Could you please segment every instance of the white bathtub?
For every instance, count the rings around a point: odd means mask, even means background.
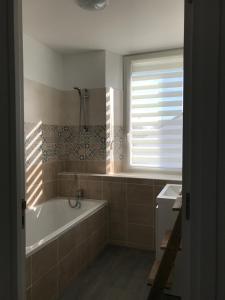
[[[79,223],[105,206],[107,202],[102,200],[81,200],[81,208],[71,208],[68,203],[68,199],[57,199],[52,200],[45,203],[26,210],[26,253],[27,257],[37,251],[57,238],[72,227]]]

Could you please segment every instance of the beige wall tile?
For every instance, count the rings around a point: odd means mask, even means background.
[[[133,184],[138,184],[143,185],[141,184],[152,186],[154,186],[154,180],[150,179],[138,178],[131,178],[127,177],[126,180],[127,183],[130,184],[128,183]]]
[[[95,181],[102,181],[102,176],[101,176],[97,174],[94,174],[86,173],[84,174],[78,174],[77,177],[78,175],[78,180]]]
[[[26,184],[26,188],[31,185],[35,182],[36,183],[40,182],[40,180],[43,180],[43,165],[41,161],[40,162],[40,163],[32,165],[30,168],[25,170],[25,176]]]
[[[25,172],[26,182],[26,188],[27,188],[34,183],[35,184],[37,184],[41,182],[45,183],[55,181],[57,180],[57,176],[59,172],[62,172],[64,167],[63,162],[58,161],[54,161],[52,162],[42,163],[44,162],[36,163],[30,167],[28,171]]]
[[[112,209],[110,206],[109,218],[110,216],[110,222],[114,223],[117,222],[115,223],[120,223],[125,221],[126,223],[127,219],[127,209]]]
[[[76,247],[72,249],[69,254],[65,257],[61,261],[59,265],[59,282],[60,294],[62,294],[62,293],[66,287],[70,284],[72,280],[76,278],[81,269],[81,264],[79,254],[78,247]]]
[[[93,231],[93,224],[92,220],[93,216],[91,216],[84,220],[78,224],[77,229],[77,244],[78,246],[87,241],[88,237],[90,236],[92,231]]]
[[[102,199],[102,184],[101,180],[97,181],[99,180],[92,181],[94,180],[80,180],[79,183],[79,188],[83,189],[84,191],[84,197],[88,199],[94,199],[98,200]]]
[[[64,176],[61,180],[61,175],[59,179],[57,182],[57,195],[61,197],[73,197],[73,199],[76,195],[76,194],[78,188],[78,184],[77,180],[67,180]]]
[[[63,91],[63,101],[64,102],[60,103],[60,109],[62,110],[64,114],[65,120],[67,119],[66,123],[64,124],[79,126],[79,122],[80,102],[79,96],[77,92],[73,90],[69,91]]]
[[[127,200],[128,204],[150,205],[153,205],[153,188],[152,186],[144,185],[131,184],[127,184],[126,186],[127,190],[126,189]]]
[[[24,108],[25,122],[37,122],[41,121],[46,124],[55,125],[79,125],[79,114],[80,100],[78,94],[74,91],[61,91],[56,89],[34,81],[25,78],[24,85]],[[97,104],[99,108],[103,101],[104,89],[100,89],[98,90],[90,90],[90,94],[93,101],[91,102]],[[90,110],[91,109],[94,104],[90,105]],[[93,118],[92,113],[90,117]]]
[[[89,237],[88,242],[88,250],[89,262],[92,262],[99,254],[102,250],[104,246],[104,243],[106,235],[104,230],[99,230],[97,231],[96,231]]]
[[[35,175],[30,181],[26,183],[26,196],[27,206],[29,207],[33,204],[37,205],[54,198],[57,196],[57,180],[51,181],[44,181],[43,176],[43,172],[42,175],[35,178]]]
[[[89,254],[92,259],[94,259],[98,256],[100,249],[99,239],[98,235],[98,231],[94,232],[91,236],[91,247],[88,249],[90,250]]]
[[[99,254],[103,249],[106,245],[107,239],[107,230],[106,226],[102,226],[102,227],[98,229],[96,233],[93,235],[95,235],[94,237],[96,240],[97,255],[99,255]]]
[[[127,185],[125,182],[127,178],[113,178],[103,177],[103,199],[109,200],[109,239],[111,243],[141,248],[145,249],[149,249],[154,243],[151,236],[152,231],[150,229],[154,228],[154,211],[153,188],[153,181],[137,180],[131,181]],[[129,223],[135,223],[135,225],[144,225],[142,228],[144,231],[143,235],[145,236],[146,228],[150,230],[150,234],[149,239],[129,241],[128,238],[128,229]],[[142,234],[140,230],[139,234]]]
[[[110,209],[110,210],[114,209],[119,210],[123,210],[126,208],[125,189],[125,184],[122,182],[113,182],[103,181],[103,199],[109,201]]]
[[[123,126],[123,92],[119,90],[111,88],[107,88],[106,91],[106,116],[107,114],[106,120],[107,124],[107,128],[110,129],[110,126]]]
[[[106,227],[107,217],[106,213],[106,209],[105,207],[101,209],[93,215],[93,227],[97,230],[101,229],[102,227]]]
[[[89,125],[105,125],[106,123],[106,89],[104,88],[100,89],[90,89],[89,91],[89,95],[90,97],[88,101],[88,111],[89,121]]]
[[[123,119],[123,92],[119,90],[115,89],[114,90],[114,125],[117,126],[124,126]]]
[[[62,104],[64,100],[62,91],[52,88],[40,83],[26,79],[25,78],[24,85],[24,116],[25,122],[37,123],[41,121],[46,124],[52,124],[63,125],[68,124],[68,119],[65,114],[64,110],[62,110]]]
[[[156,179],[158,180],[154,180],[154,185],[165,186],[168,182],[165,180],[160,180]]]
[[[106,161],[86,161],[86,172],[88,173],[105,174],[106,172]]]
[[[46,182],[52,181],[56,181],[58,176],[58,173],[62,171],[62,166],[61,162],[57,161],[53,161],[55,162],[50,162],[44,163],[42,168],[43,172],[43,181]]]
[[[88,125],[105,125],[106,111],[105,102],[106,104],[106,93],[105,88],[100,88],[96,89],[90,89],[88,90],[89,94],[89,98],[87,101]],[[64,106],[59,107],[64,110],[64,114],[66,119],[69,120],[69,124],[79,125],[79,118],[80,102],[79,97],[77,92],[73,91],[64,91],[63,94],[64,102]]]
[[[65,161],[65,171],[70,172],[85,173],[86,171],[86,161]]]
[[[27,205],[29,207],[34,204],[37,205],[46,201],[46,197],[44,191],[44,185],[41,181],[39,184],[34,184],[31,186],[30,187],[29,192],[27,189],[26,193],[26,197]]]
[[[121,173],[123,170],[123,160],[118,160],[120,161],[116,160],[114,162],[114,172],[117,173]]]
[[[46,246],[26,260],[27,288],[32,282],[31,289],[26,291],[29,296],[32,292],[32,299],[38,300],[47,299],[58,299],[59,295],[62,295],[65,289],[89,263],[95,259],[104,248],[108,240],[107,232],[108,230],[107,221],[107,208],[103,208],[79,224],[62,235],[57,240]],[[32,278],[29,277],[30,267],[32,270]],[[95,183],[96,179],[91,181]]]
[[[102,250],[105,245],[108,238],[108,227],[106,222],[107,214],[106,215],[107,210],[105,207],[98,212],[87,219],[87,224],[88,238],[87,242],[88,252],[88,261],[89,263],[94,260],[94,259]]]
[[[106,175],[108,176],[103,176],[102,178],[104,183],[105,182],[111,182],[124,183],[126,182],[126,178],[124,177],[119,177],[121,176],[115,177],[117,176],[112,176]]]
[[[42,169],[43,175],[42,177],[44,182],[47,182],[52,181],[57,179],[56,168],[56,166],[54,166],[58,163],[56,162],[47,162],[49,163],[44,163]]]
[[[25,153],[25,159],[31,161],[32,161],[37,158],[40,153],[42,153],[42,149],[43,141],[41,136],[38,135],[41,134],[41,129],[38,129],[38,130],[34,132],[33,136],[28,139],[30,140],[26,142]],[[33,140],[36,139],[36,141]]]
[[[103,199],[108,200],[109,204],[109,239],[112,240],[119,240],[124,241],[126,240],[127,232],[127,205],[125,195],[125,186],[124,182],[119,181],[115,180],[115,182],[105,181],[103,181]]]
[[[78,247],[78,250],[79,254],[78,254],[80,259],[81,269],[85,269],[87,267],[88,263],[88,243],[86,238],[85,241],[81,243]]]
[[[153,206],[151,205],[134,205],[132,204],[128,206],[128,223],[133,223],[145,225],[154,226],[154,221]]]
[[[119,222],[110,222],[109,237],[109,239],[113,241],[114,240],[123,242],[127,241],[127,231],[128,233],[127,223],[126,221],[123,221]]]
[[[57,300],[59,296],[58,283],[58,266],[56,266],[52,269],[33,285],[32,290],[32,300]]]
[[[56,197],[57,197],[57,181],[51,181],[53,182],[48,182],[43,184],[43,190],[45,197],[46,201],[47,201]]]
[[[60,237],[59,236],[58,245],[59,260],[62,260],[74,247],[78,246],[78,233],[80,228],[79,226],[75,226],[66,232]]]
[[[32,256],[32,283],[36,282],[38,280],[51,270],[57,263],[58,259],[57,252],[58,254],[57,247],[57,241],[54,241],[47,245]]]
[[[78,179],[79,175],[75,174],[72,172],[65,172],[67,173],[62,172],[64,173],[59,173],[57,177],[59,179],[57,180],[71,181],[75,183],[79,182],[78,181]]]

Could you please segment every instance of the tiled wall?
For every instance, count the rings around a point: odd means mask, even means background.
[[[102,209],[65,233],[57,239],[26,259],[26,274],[27,300],[40,300],[59,299],[70,282],[76,278],[78,274],[88,266],[102,250],[105,246],[107,242],[107,208],[102,208]]]
[[[25,136],[26,188],[28,205],[39,203],[52,198],[56,197],[57,173],[64,171],[83,172],[106,173],[106,147],[105,126],[95,126],[89,127],[87,132],[82,131],[81,134],[78,126],[64,126],[48,125],[40,123],[36,124],[32,123],[25,123]]]
[[[111,89],[110,92],[104,88],[89,90],[89,96],[87,108],[88,118],[88,132],[79,127],[79,106],[80,104],[78,94],[74,91],[61,91],[27,79],[25,80],[25,148],[26,172],[26,198],[29,206],[33,204],[37,204],[55,197],[57,194],[57,173],[63,171],[68,171],[82,173],[106,173],[112,171],[120,172],[122,167],[123,153],[122,100],[121,92]],[[114,111],[110,111],[107,100],[111,94],[110,102]]]
[[[77,126],[79,125],[79,109],[80,101],[78,93],[73,90],[65,91],[56,89],[35,81],[24,78],[24,114],[25,122],[32,123],[38,123],[40,120],[44,124],[52,125]],[[92,89],[87,90],[89,94],[88,107],[88,120],[90,126],[101,125],[106,125],[106,89],[104,88]]]
[[[155,200],[157,195],[168,182],[160,180],[127,178],[104,176],[90,176],[85,174],[81,175],[63,174],[58,175],[58,195],[63,196],[74,196],[78,187],[84,189],[84,195],[86,198],[97,199],[103,199],[109,201],[109,239],[110,243],[115,244],[138,248],[145,249],[155,250]]]
[[[49,131],[49,126],[45,126],[40,122],[36,124],[29,123],[25,123],[25,166],[26,188],[26,198],[28,206],[35,204],[40,203],[48,199],[54,198],[57,194],[57,176],[58,172],[64,170],[62,163],[58,161],[56,153],[54,149],[56,144],[55,139],[53,136],[49,139],[45,137]]]
[[[37,145],[40,144],[40,148],[42,152],[42,156],[43,162],[56,161],[85,161],[105,161],[106,157],[106,132],[105,126],[89,126],[87,131],[82,130],[77,126],[70,126],[52,125],[40,124],[39,128],[34,132],[30,138],[26,139],[26,146],[30,144],[35,137],[39,134],[38,138],[33,145]],[[26,123],[25,126],[26,131],[25,134],[27,136],[37,124]],[[27,151],[26,153],[27,157],[31,151]],[[28,165],[31,161],[30,159],[27,161]]]

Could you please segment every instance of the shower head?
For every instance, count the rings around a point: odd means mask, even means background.
[[[81,88],[75,87],[73,89],[78,91],[80,98],[81,96]]]

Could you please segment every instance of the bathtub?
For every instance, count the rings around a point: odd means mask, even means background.
[[[61,235],[66,231],[77,224],[85,219],[106,205],[106,201],[100,200],[81,200],[81,208],[71,208],[68,203],[67,199],[54,199],[45,203],[26,210],[26,257],[34,253]]]
[[[71,208],[67,199],[58,199],[58,198],[26,210],[26,263],[27,299],[31,293],[33,299],[58,299],[76,275],[86,268],[104,248],[107,242],[108,236],[108,219],[107,202],[102,200],[81,200],[81,208]]]

